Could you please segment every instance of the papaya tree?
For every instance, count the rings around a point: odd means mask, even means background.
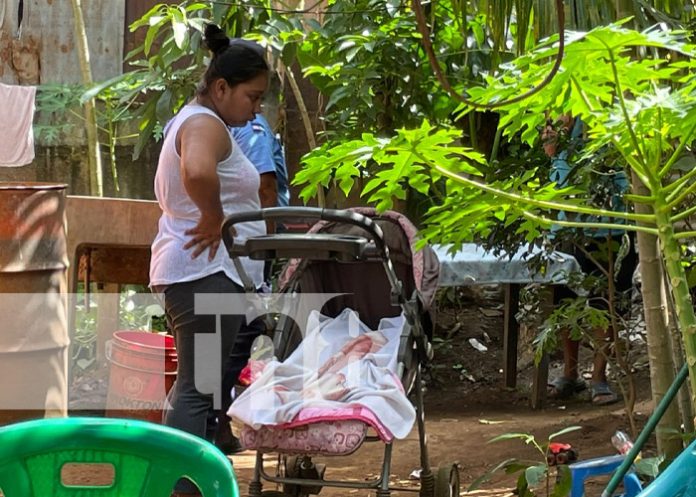
[[[437,198],[437,204],[428,212],[424,234],[427,239],[456,244],[472,240],[476,233],[485,233],[500,224],[511,227],[532,243],[553,224],[580,229],[609,228],[644,233],[658,238],[689,366],[692,391],[696,391],[696,321],[685,272],[681,245],[696,235],[682,225],[696,210],[693,206],[696,170],[681,171],[677,166],[690,152],[696,129],[696,82],[694,78],[694,47],[684,42],[684,33],[652,29],[640,32],[614,24],[583,32],[567,32],[565,52],[559,72],[549,84],[523,102],[499,106],[501,133],[507,137],[517,137],[530,148],[541,148],[540,131],[548,117],[568,114],[581,118],[590,131],[584,149],[588,155],[609,147],[620,155],[623,166],[634,176],[633,193],[624,195],[624,200],[637,207],[629,212],[617,212],[597,207],[586,191],[571,187],[559,188],[539,173],[540,164],[530,163],[520,175],[488,181],[485,172],[493,166],[483,156],[457,143],[457,132],[423,122],[419,129],[401,129],[391,138],[378,137],[368,133],[341,146],[316,150],[307,157],[306,166],[296,179],[305,197],[312,195],[318,183],[325,185],[336,177],[343,188],[349,188],[357,175],[369,166],[370,177],[362,192],[366,200],[385,210],[403,194],[405,184]],[[469,89],[469,97],[474,103],[504,102],[538,85],[550,70],[558,51],[558,37],[554,36],[534,51],[504,66],[498,74],[488,76],[483,86]],[[639,59],[632,56],[637,50],[652,55]],[[559,219],[558,212],[572,213],[567,218]],[[462,105],[461,112],[470,112],[473,107]]]

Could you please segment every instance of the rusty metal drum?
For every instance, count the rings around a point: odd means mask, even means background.
[[[68,379],[67,274],[68,262],[65,217],[65,184],[0,182],[0,323],[0,394],[0,425],[31,418],[67,415]]]

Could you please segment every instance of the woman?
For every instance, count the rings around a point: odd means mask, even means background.
[[[170,407],[163,416],[165,424],[202,437],[206,436],[208,412],[213,405],[213,395],[198,392],[194,376],[195,334],[216,332],[216,315],[196,315],[194,308],[194,295],[207,293],[226,294],[243,292],[243,283],[233,263],[224,250],[220,250],[220,228],[224,218],[232,213],[259,209],[259,174],[233,140],[228,127],[244,125],[257,114],[268,83],[268,67],[261,53],[245,44],[230,44],[229,39],[217,26],[208,25],[205,30],[205,43],[213,55],[194,100],[182,108],[169,124],[160,155],[155,181],[155,193],[163,212],[159,225],[159,231],[153,243],[150,274],[151,286],[164,296],[166,317],[175,337],[178,359],[177,380],[169,394]],[[221,377],[224,370],[230,367],[228,360],[238,332],[243,323],[243,316],[221,316]],[[260,287],[263,277],[263,262],[241,258],[241,264],[254,284]],[[241,239],[266,234],[263,221],[237,225],[237,237]],[[189,481],[180,481],[174,495],[197,495],[197,489]],[[229,392],[223,391],[219,398],[224,406]]]

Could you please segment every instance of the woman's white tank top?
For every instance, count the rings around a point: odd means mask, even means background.
[[[155,178],[155,194],[163,213],[159,221],[159,231],[151,247],[150,286],[158,286],[195,280],[222,271],[238,285],[244,286],[223,244],[221,244],[214,259],[209,262],[207,249],[195,259],[191,259],[192,249],[184,250],[183,245],[191,239],[184,232],[195,227],[200,217],[200,212],[185,190],[181,176],[181,158],[176,150],[176,136],[181,125],[190,117],[197,114],[208,114],[223,122],[213,111],[196,103],[184,106],[171,123],[164,139]],[[256,169],[243,153],[230,134],[232,153],[217,165],[222,208],[225,216],[240,212],[260,209],[259,192],[260,178]],[[259,221],[235,225],[238,240],[242,241],[249,237],[266,234],[265,222]],[[243,267],[257,288],[263,283],[263,262],[240,258]]]

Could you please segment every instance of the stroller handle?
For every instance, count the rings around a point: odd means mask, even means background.
[[[381,228],[370,218],[356,212],[344,210],[308,207],[275,207],[237,213],[228,216],[223,223],[221,229],[222,239],[226,246],[231,247],[233,243],[233,233],[231,229],[235,224],[254,221],[304,219],[314,219],[355,225],[367,231],[372,237],[379,252],[383,257],[388,258],[388,253]]]

